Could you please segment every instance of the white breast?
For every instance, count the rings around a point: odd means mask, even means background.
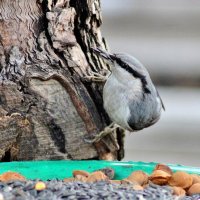
[[[114,71],[114,69],[112,73],[106,83],[103,90],[103,95],[104,107],[107,113],[113,122],[114,122],[126,129],[131,130],[127,122],[130,116],[129,103],[129,101],[133,99],[138,100],[141,96],[141,87],[142,87],[141,83],[139,79],[135,79],[127,73],[121,72],[118,70]]]

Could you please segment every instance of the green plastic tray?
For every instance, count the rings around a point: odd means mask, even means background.
[[[14,162],[8,162],[0,163],[0,174],[8,171],[12,171],[17,172],[23,175],[28,179],[39,179],[43,180],[54,179],[61,179],[69,177],[72,177],[72,171],[77,169],[81,170],[85,170],[91,172],[95,170],[102,169],[100,168],[110,167],[114,169],[116,174],[114,178],[119,180],[124,178],[134,171],[138,170],[142,170],[147,173],[150,174],[154,168],[157,163],[131,162],[133,161],[127,162],[122,162],[116,161],[112,162],[108,161],[65,161],[36,161]],[[200,168],[183,166],[181,165],[177,165],[167,164],[174,171],[184,171],[190,173],[200,174]]]

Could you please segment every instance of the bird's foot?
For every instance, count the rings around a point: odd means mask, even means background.
[[[107,135],[110,134],[116,133],[117,129],[120,128],[122,128],[118,125],[113,123],[108,126],[104,128],[104,130],[99,133],[94,135],[90,135],[84,138],[84,141],[88,143],[93,143],[98,142]]]
[[[102,83],[106,82],[106,81],[108,78],[110,74],[110,71],[108,70],[102,70],[98,73],[99,72],[90,72],[90,74],[85,76],[84,77],[83,79],[88,82],[97,82]]]

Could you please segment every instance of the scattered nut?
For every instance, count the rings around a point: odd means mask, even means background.
[[[121,180],[109,180],[110,183],[115,184],[121,184]]]
[[[168,183],[170,186],[174,186],[181,187],[184,189],[189,188],[192,184],[193,180],[192,176],[185,172],[179,171],[178,171],[174,173],[173,174],[169,180]]]
[[[78,175],[85,176],[83,177],[87,177],[91,174],[83,170],[74,170],[73,172],[73,176],[76,177]]]
[[[136,190],[143,190],[144,189],[141,185],[135,184],[134,186],[133,184],[133,189]]]
[[[128,177],[127,178],[129,181],[138,183],[138,184],[142,186],[148,183],[148,175],[142,171],[136,171],[134,172]]]
[[[25,177],[18,173],[14,172],[7,172],[0,175],[0,181],[5,181],[16,180],[25,181],[26,180]]]
[[[172,187],[173,191],[173,194],[178,196],[182,196],[182,197],[186,195],[186,192],[183,188],[174,186]]]
[[[43,191],[42,190],[46,189],[46,184],[44,182],[40,181],[36,183],[35,186],[35,190],[39,191]]]
[[[75,180],[76,181],[86,182],[87,181],[87,177],[86,177],[82,175],[76,175]]]
[[[200,183],[200,176],[195,174],[191,174],[191,175],[193,179],[193,180],[192,184],[199,183]]]
[[[189,189],[187,193],[190,195],[196,194],[200,194],[200,183],[196,183],[192,185]]]
[[[75,180],[75,178],[66,178],[62,180],[65,182],[74,182]]]
[[[100,171],[96,171],[96,172],[91,173],[87,179],[87,182],[94,182],[104,180],[108,180],[108,178],[104,173]]]
[[[171,168],[166,165],[162,164],[157,164],[154,170],[154,171],[157,170],[161,170],[166,172],[171,175],[173,174],[172,170],[170,169]]]
[[[167,184],[169,179],[170,179],[171,175],[168,173],[162,170],[157,170],[153,171],[153,172],[149,178],[149,180],[153,182],[155,184],[159,185],[163,185]]]

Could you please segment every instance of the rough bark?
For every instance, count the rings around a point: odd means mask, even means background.
[[[60,159],[121,159],[123,156],[123,136],[118,129],[117,134],[107,136],[99,142],[94,144],[88,144],[82,139],[89,134],[95,134],[102,130],[110,122],[102,106],[102,85],[98,85],[94,83],[86,82],[83,78],[93,72],[100,72],[108,67],[103,61],[91,53],[90,46],[99,46],[106,48],[105,42],[101,35],[100,28],[101,23],[100,4],[99,0],[43,0],[38,1],[34,0],[0,0],[0,68],[1,72],[0,99],[0,159],[4,161],[17,160]]]

